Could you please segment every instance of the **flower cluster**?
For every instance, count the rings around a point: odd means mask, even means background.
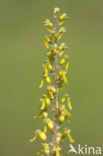
[[[69,59],[68,55],[65,54],[64,51],[67,47],[65,43],[61,43],[60,40],[64,32],[66,32],[66,29],[62,26],[67,18],[67,17],[66,13],[61,13],[59,8],[55,8],[54,11],[54,16],[55,24],[52,23],[49,19],[45,20],[45,26],[48,31],[48,36],[47,34],[44,38],[44,45],[47,50],[47,55],[46,53],[47,58],[42,66],[43,68],[43,73],[41,82],[39,87],[41,88],[46,87],[46,92],[42,96],[40,99],[41,103],[40,113],[36,115],[35,118],[43,118],[43,122],[44,128],[43,130],[36,130],[35,133],[34,137],[29,141],[32,142],[38,137],[43,141],[41,145],[42,145],[40,152],[37,154],[41,155],[45,155],[49,156],[51,155],[56,156],[60,156],[61,144],[65,137],[67,136],[70,142],[71,143],[75,142],[74,141],[71,136],[71,131],[68,127],[63,128],[62,123],[63,125],[66,121],[67,123],[67,127],[70,121],[72,107],[69,95],[67,94],[63,94],[64,84],[68,83],[67,74],[69,67]],[[46,137],[48,132],[52,133],[51,134],[51,139]],[[48,111],[52,111],[52,120],[51,118]],[[62,96],[60,99],[59,95],[60,91]]]

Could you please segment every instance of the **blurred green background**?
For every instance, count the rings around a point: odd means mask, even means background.
[[[86,144],[96,146],[103,146],[103,1],[101,0],[52,0],[0,0],[0,156],[35,156],[40,147],[40,142],[38,138],[36,142],[30,144],[28,140],[33,136],[35,129],[39,128],[41,123],[33,119],[33,116],[39,111],[40,103],[39,99],[41,94],[41,92],[38,87],[41,78],[42,70],[41,64],[42,64],[45,57],[46,50],[44,48],[42,40],[46,32],[42,22],[47,18],[52,19],[53,7],[60,7],[62,11],[67,13],[69,17],[65,25],[67,29],[67,33],[65,33],[62,41],[66,42],[69,48],[66,52],[70,55],[70,65],[69,78],[70,82],[67,88],[71,98],[73,108],[71,121],[72,135],[75,140],[75,148],[79,142],[82,146]],[[69,142],[66,140],[63,145],[63,149],[62,156],[68,156]]]

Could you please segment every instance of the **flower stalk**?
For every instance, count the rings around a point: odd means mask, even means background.
[[[53,140],[53,148],[55,146],[57,142],[56,138],[57,134],[57,129],[58,127],[57,122],[58,108],[57,104],[58,100],[58,88],[57,83],[58,79],[57,81],[58,72],[57,59],[57,52],[54,57],[54,78],[55,76],[54,80],[54,84],[56,91],[55,98],[53,102],[54,105],[53,110],[53,126],[54,124],[53,132],[53,136],[52,134]],[[55,27],[56,34],[58,37],[58,24],[59,24],[57,20],[57,18],[55,14],[54,12],[54,14],[55,24],[56,22]],[[57,37],[55,40],[55,44],[57,44]],[[54,154],[53,152],[53,156],[56,156],[55,152]]]
[[[42,117],[44,126],[43,130],[36,129],[34,137],[29,141],[32,142],[39,136],[39,138],[43,141],[42,144],[40,152],[37,154],[44,156],[44,155],[49,156],[61,156],[60,152],[61,150],[61,145],[65,137],[68,136],[70,143],[73,143],[74,141],[71,136],[71,130],[68,126],[70,120],[72,107],[69,95],[67,93],[65,94],[62,93],[62,97],[59,97],[59,92],[62,92],[66,83],[68,82],[67,78],[67,74],[69,67],[69,60],[68,56],[64,54],[64,51],[67,47],[65,43],[60,43],[59,41],[64,33],[66,28],[62,27],[62,26],[67,18],[67,16],[64,12],[62,15],[59,8],[55,8],[54,11],[54,19],[55,23],[53,24],[48,18],[45,22],[45,26],[49,33],[48,37],[47,34],[44,39],[44,45],[47,50],[47,58],[44,62],[43,67],[44,73],[43,71],[42,79],[40,84],[40,88],[43,88],[46,84],[46,93],[42,95],[41,100],[40,98],[41,104],[41,106],[39,114],[34,117],[38,119]],[[52,109],[52,119],[50,119],[49,110],[51,111]],[[50,132],[51,134],[51,138],[47,138],[47,133]],[[64,122],[67,122],[67,127],[64,128],[63,127]]]

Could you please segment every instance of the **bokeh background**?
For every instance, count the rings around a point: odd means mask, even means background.
[[[68,13],[68,19],[65,25],[67,30],[62,40],[66,42],[69,48],[65,51],[70,55],[70,65],[69,78],[70,82],[67,89],[71,98],[73,108],[71,121],[72,135],[75,140],[74,146],[77,148],[77,144],[92,146],[103,146],[103,1],[101,0],[30,0],[0,0],[0,156],[35,156],[40,147],[40,143],[39,139],[33,143],[29,143],[29,139],[33,136],[34,131],[42,125],[32,117],[39,111],[40,104],[39,97],[40,99],[41,92],[38,87],[41,78],[42,70],[41,63],[42,65],[46,52],[43,45],[43,37],[46,32],[42,22],[47,18],[52,19],[53,7],[60,7],[62,11]],[[68,156],[69,142],[66,140],[63,144],[63,149],[62,156]]]

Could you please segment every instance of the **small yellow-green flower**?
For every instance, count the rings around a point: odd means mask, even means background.
[[[45,101],[47,105],[50,105],[51,103],[49,98],[48,99],[47,97]]]
[[[30,142],[34,142],[35,141],[37,136],[34,136],[31,140],[30,138]]]
[[[54,25],[49,21],[51,20],[47,19],[44,21],[45,25],[45,26],[49,26],[52,27]]]
[[[61,65],[63,65],[65,63],[65,59],[63,59],[65,58],[61,59],[60,64]]]
[[[45,39],[44,41],[44,45],[47,49],[49,46],[49,45],[47,41]]]
[[[48,116],[48,114],[45,110],[43,113],[44,118],[47,118]]]
[[[65,67],[65,71],[67,72],[69,67],[69,63],[68,61]]]
[[[43,65],[44,69],[44,76],[47,77],[48,75],[48,71],[47,67]]]
[[[67,131],[68,138],[71,144],[72,143],[74,142],[74,141],[70,134],[70,131]]]
[[[51,72],[52,70],[53,69],[51,64],[49,62],[48,67],[48,68]]]
[[[43,83],[44,83],[43,79],[42,79],[39,87],[42,88],[43,87]]]
[[[49,76],[46,77],[46,81],[49,85],[51,82],[51,80]]]
[[[56,8],[58,7],[54,8],[54,12],[55,14],[60,12],[60,8]]]
[[[50,152],[50,148],[48,144],[47,143],[43,144],[44,148],[44,150],[45,154],[49,156]]]
[[[40,131],[39,130],[38,134],[41,139],[45,141],[46,141],[47,138],[45,133]]]
[[[66,30],[64,27],[62,27],[59,29],[59,33],[63,33],[67,31]]]
[[[66,100],[65,95],[61,100],[62,105],[64,103],[65,103]]]
[[[54,86],[48,86],[49,91],[55,94],[56,92],[56,90]]]
[[[66,75],[66,73],[64,71],[62,76],[64,83],[67,83],[68,81]]]
[[[70,99],[68,99],[68,106],[71,111],[72,109],[72,107]]]
[[[56,99],[55,98],[52,92],[50,91],[49,90],[49,94],[52,100]]]
[[[64,50],[60,51],[59,51],[58,55],[61,57],[64,53]]]
[[[68,14],[64,13],[60,16],[60,20],[65,20],[67,17],[67,15]]]
[[[42,111],[45,107],[45,100],[43,99],[42,102],[41,109]]]
[[[45,125],[46,124],[47,124],[49,129],[52,130],[53,130],[53,121],[51,119],[47,118],[44,120]]]
[[[59,122],[60,124],[64,122],[65,118],[65,115],[63,114],[62,113],[59,117]]]
[[[66,45],[65,43],[61,43],[61,45],[59,47],[60,50],[63,50],[68,47]]]

